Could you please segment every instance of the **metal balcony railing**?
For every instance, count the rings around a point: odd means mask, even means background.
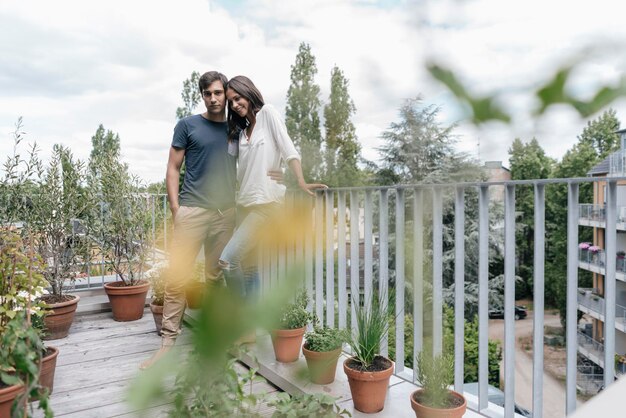
[[[265,290],[287,278],[289,269],[298,265],[304,268],[305,287],[312,300],[311,308],[325,325],[350,329],[355,327],[354,304],[369,299],[374,292],[391,296],[395,302],[395,375],[415,383],[415,371],[405,367],[405,314],[412,314],[413,323],[413,357],[424,348],[425,341],[431,341],[434,352],[441,352],[443,347],[443,305],[448,304],[454,311],[455,390],[463,391],[464,357],[465,289],[471,279],[477,287],[479,400],[470,408],[488,414],[488,326],[491,235],[499,235],[504,256],[504,369],[505,417],[514,417],[515,391],[515,296],[516,262],[515,234],[516,220],[516,188],[532,188],[534,196],[533,325],[533,417],[542,418],[543,402],[543,353],[545,241],[545,196],[552,186],[567,188],[567,224],[563,226],[567,233],[567,262],[562,269],[567,281],[566,338],[566,411],[569,415],[576,409],[577,359],[578,343],[590,344],[577,333],[577,310],[581,295],[578,291],[578,266],[582,262],[603,268],[606,277],[615,277],[616,270],[623,267],[616,257],[605,257],[605,253],[616,254],[616,227],[607,227],[605,233],[605,250],[594,255],[580,253],[578,246],[579,183],[606,181],[605,221],[607,226],[617,224],[617,181],[625,178],[602,178],[554,179],[547,180],[328,189],[317,193],[311,204],[313,228],[302,232],[302,236],[271,254],[262,255],[259,271]],[[604,344],[597,346],[605,364],[613,364],[615,352],[615,320],[625,312],[614,303],[603,302],[616,300],[616,284],[614,280],[606,280],[602,306],[592,305],[603,313],[605,325]],[[146,197],[146,207],[153,215],[152,235],[158,243],[154,255],[166,247],[171,226],[165,196]],[[490,223],[497,212],[490,204],[490,191],[504,187],[504,214],[500,222]],[[477,246],[466,246],[466,225],[471,221],[477,226],[471,232],[477,241]],[[613,382],[615,371],[609,367],[604,374],[605,387]],[[475,250],[476,266],[465,266],[466,254]],[[444,277],[455,286],[445,289],[451,298],[444,301]],[[410,294],[413,312],[405,308],[405,300]],[[453,215],[444,217],[444,207],[452,207]],[[390,351],[386,339],[382,344],[383,355]],[[470,271],[476,271],[476,277],[469,277]],[[425,324],[426,318],[432,318],[432,323]],[[421,310],[429,305],[429,313]]]

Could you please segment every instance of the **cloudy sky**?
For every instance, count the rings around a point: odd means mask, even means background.
[[[93,2],[65,0],[46,1],[26,0],[0,2],[0,157],[4,160],[12,145],[11,133],[19,116],[23,116],[28,141],[37,141],[45,157],[56,142],[70,146],[77,157],[86,158],[90,150],[90,139],[100,123],[121,136],[123,157],[134,172],[150,182],[162,180],[183,81],[195,70],[201,72],[216,69],[231,77],[241,73],[253,79],[268,101],[283,111],[290,73],[300,42],[309,43],[316,58],[323,102],[328,99],[330,71],[336,64],[350,81],[350,92],[357,109],[354,121],[365,158],[376,160],[380,134],[393,122],[404,99],[422,95],[425,103],[441,106],[441,124],[457,123],[458,148],[484,160],[508,160],[507,150],[515,136],[527,141],[535,135],[551,157],[559,158],[576,140],[586,123],[567,107],[553,107],[540,119],[532,119],[533,89],[549,78],[559,66],[583,54],[586,62],[577,69],[568,88],[583,99],[598,86],[617,82],[626,68],[626,56],[619,41],[626,40],[625,7],[616,1],[528,0],[521,2],[494,0],[297,0],[182,0],[178,2],[147,0]],[[514,117],[511,125],[492,123],[477,128],[463,122],[464,114],[444,88],[425,73],[425,63],[434,60],[453,68],[474,94],[495,93]],[[626,126],[626,100],[613,105]]]

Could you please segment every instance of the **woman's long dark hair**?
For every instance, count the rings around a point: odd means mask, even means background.
[[[232,89],[238,94],[249,101],[250,105],[249,111],[253,112],[255,115],[265,104],[261,93],[250,79],[244,76],[240,75],[232,78],[228,81],[227,89]],[[248,126],[248,120],[244,117],[240,116],[230,108],[230,104],[229,103],[228,120],[228,126],[229,132],[228,136],[229,140],[233,140],[238,139],[239,133],[240,131]]]

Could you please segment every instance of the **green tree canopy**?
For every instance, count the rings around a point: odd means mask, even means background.
[[[286,125],[290,136],[301,153],[303,174],[306,181],[319,180],[323,174],[322,155],[320,151],[322,147],[322,141],[319,112],[321,107],[320,94],[320,87],[315,83],[314,78],[317,72],[316,62],[309,45],[301,42],[295,63],[291,67],[291,83],[287,94],[286,117]]]
[[[326,149],[325,154],[325,164],[326,174],[323,180],[330,186],[356,186],[361,183],[358,164],[360,148],[351,118],[356,109],[348,91],[348,81],[341,70],[335,66],[331,72],[331,91],[328,104],[324,108]]]

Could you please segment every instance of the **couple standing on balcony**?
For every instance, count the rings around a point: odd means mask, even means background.
[[[161,348],[152,357],[140,364],[141,370],[149,367],[172,347],[180,333],[185,304],[185,289],[189,282],[193,265],[200,249],[204,244],[205,258],[205,277],[209,287],[220,284],[222,271],[229,288],[246,299],[254,298],[259,288],[259,279],[254,264],[245,262],[254,250],[254,234],[283,201],[286,189],[282,182],[281,162],[285,161],[296,176],[300,188],[312,196],[312,190],[327,187],[322,184],[309,184],[305,182],[298,153],[277,110],[264,102],[262,95],[250,79],[244,76],[237,76],[229,80],[220,72],[210,71],[200,77],[198,85],[207,112],[184,118],[177,123],[169,153],[166,176],[166,188],[174,223],[169,270],[166,281]],[[179,191],[179,178],[183,159],[186,167],[182,188]],[[236,183],[239,183],[239,192],[235,198]],[[228,117],[226,113],[227,101],[229,106]],[[244,273],[243,263],[248,266]]]

